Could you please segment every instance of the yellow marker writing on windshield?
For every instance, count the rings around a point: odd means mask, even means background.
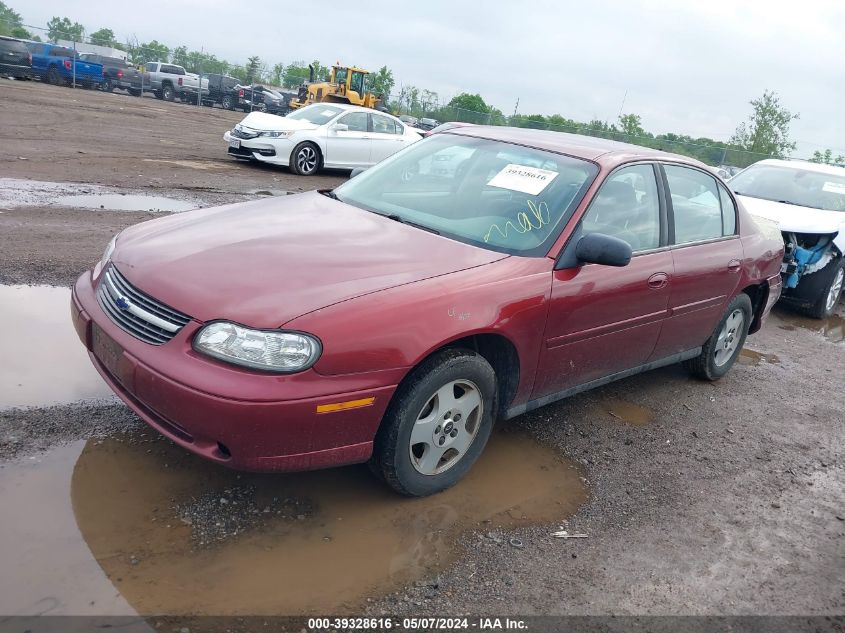
[[[538,230],[550,223],[550,212],[546,202],[540,202],[539,205],[528,199],[527,203],[529,210],[520,212],[516,215],[516,224],[510,220],[506,222],[503,229],[497,224],[493,224],[488,230],[483,239],[485,243],[490,240],[494,230],[498,232],[502,239],[507,239],[510,229],[520,234],[528,233],[533,230]]]

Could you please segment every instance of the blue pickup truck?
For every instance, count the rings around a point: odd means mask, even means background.
[[[27,42],[26,44],[32,56],[32,73],[43,81],[56,85],[66,84],[73,85],[75,65],[75,82],[87,88],[99,87],[104,80],[103,65],[101,64],[81,60],[76,52],[72,49],[54,44],[34,42]]]

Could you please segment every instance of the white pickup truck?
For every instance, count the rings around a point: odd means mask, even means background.
[[[144,65],[143,84],[144,91],[153,92],[157,98],[165,100],[172,101],[177,98],[186,101],[196,101],[198,92],[200,88],[200,80],[197,74],[187,72],[184,67],[164,62],[146,62]],[[202,78],[202,90],[206,95],[208,91],[208,78]]]

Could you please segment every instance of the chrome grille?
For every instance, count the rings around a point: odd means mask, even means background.
[[[244,139],[252,139],[258,137],[258,133],[256,132],[247,131],[241,128],[236,127],[230,131],[231,135],[237,138]]]
[[[160,345],[170,340],[190,321],[190,317],[165,305],[136,288],[125,279],[115,266],[111,265],[103,273],[97,294],[99,304],[112,321],[124,330],[142,341],[155,345]]]

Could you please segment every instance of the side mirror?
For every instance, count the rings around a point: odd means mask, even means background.
[[[335,132],[348,131],[348,125],[346,124],[340,123],[336,123],[332,126],[332,130]]]
[[[366,168],[360,168],[360,167],[352,170],[350,174],[350,179],[355,177],[365,171],[366,171]]]
[[[580,238],[576,245],[575,254],[580,263],[590,263],[618,267],[623,267],[629,264],[632,256],[632,250],[630,245],[622,239],[601,233],[590,233]]]

